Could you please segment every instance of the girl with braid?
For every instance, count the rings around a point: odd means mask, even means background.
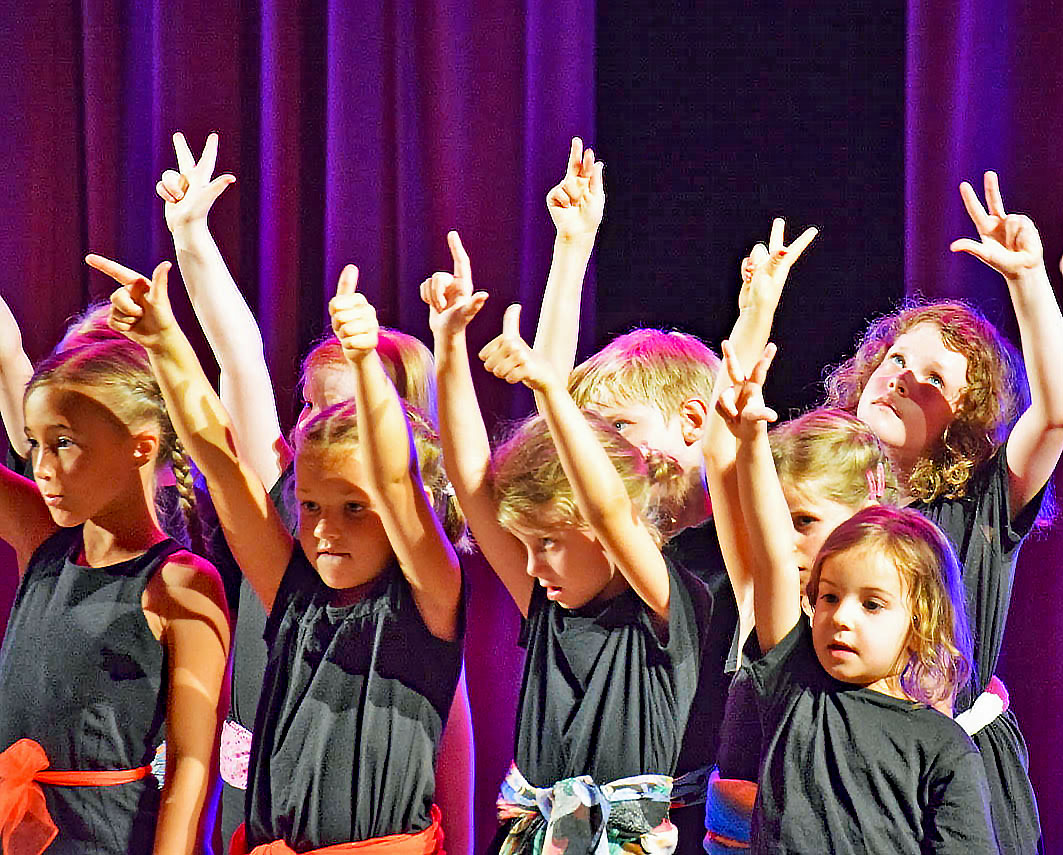
[[[192,853],[209,837],[209,811],[203,810],[210,790],[229,637],[225,594],[217,571],[206,561],[184,550],[161,531],[154,501],[156,468],[171,462],[179,473],[188,469],[144,350],[125,341],[78,342],[42,361],[29,381],[24,398],[25,434],[35,483],[0,468],[0,536],[16,550],[19,588],[0,657],[0,844],[6,853]],[[150,768],[165,731],[170,761],[161,789]]]

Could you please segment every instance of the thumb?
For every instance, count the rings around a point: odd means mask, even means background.
[[[132,297],[136,300],[138,304],[144,301],[144,297],[150,294],[151,302],[157,305],[168,305],[168,274],[171,268],[171,262],[164,261],[159,263],[153,271],[150,283],[142,278],[130,284],[129,288]]]
[[[502,334],[507,337],[512,338],[520,338],[520,321],[521,305],[517,302],[507,307],[504,316]]]
[[[206,194],[208,204],[212,205],[228,186],[235,182],[235,176],[227,173],[216,178],[207,185]]]
[[[357,290],[359,272],[357,267],[352,264],[348,264],[343,268],[338,281],[336,292],[336,296],[344,296],[356,294]]]

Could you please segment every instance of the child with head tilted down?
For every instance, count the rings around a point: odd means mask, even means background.
[[[960,687],[955,711],[966,720],[968,709],[989,699],[991,715],[967,724],[982,755],[989,784],[994,825],[1001,851],[1027,854],[1042,850],[1037,806],[1027,772],[1027,750],[1013,712],[990,696],[1010,603],[1017,550],[1038,517],[1044,489],[1063,451],[1063,386],[1056,378],[1063,360],[1063,319],[1048,277],[1038,232],[1028,217],[1005,213],[995,173],[985,174],[986,211],[968,183],[961,184],[961,195],[981,240],[956,240],[950,249],[970,253],[1005,276],[1018,325],[1031,401],[1016,419],[1021,372],[996,329],[970,306],[952,302],[909,305],[871,325],[854,357],[834,372],[828,383],[830,401],[864,419],[885,445],[907,500],[944,530],[959,555],[974,640],[974,667],[969,684]]]
[[[770,348],[747,379],[732,349],[725,343],[725,364],[737,391],[726,420],[738,439],[736,466],[740,501],[752,559],[756,637],[763,655],[747,667],[764,742],[752,831],[754,852],[998,852],[989,817],[988,794],[980,756],[963,729],[932,706],[948,700],[966,681],[970,668],[970,646],[958,563],[945,537],[918,512],[878,506],[865,508],[841,524],[827,537],[811,568],[807,590],[812,619],[802,616],[799,576],[787,505],[773,463],[765,425],[776,417],[763,403],[761,388],[774,350]]]
[[[210,811],[204,809],[210,792],[229,639],[225,594],[216,570],[169,539],[160,529],[154,501],[156,468],[172,461],[181,468],[188,466],[145,352],[135,344],[122,340],[77,342],[41,362],[25,390],[23,420],[27,448],[36,484],[0,468],[0,535],[15,549],[21,581],[0,656],[0,789],[2,850],[11,853],[192,853],[209,840]],[[150,765],[165,732],[170,758],[161,792]]]
[[[417,466],[431,466],[431,455],[418,455],[416,448],[433,442],[418,425],[413,432],[376,352],[378,330],[374,310],[356,290],[357,270],[346,267],[330,309],[333,325],[356,377],[355,401],[327,409],[300,430],[296,445],[296,496],[300,504],[298,538],[293,540],[259,480],[239,456],[227,415],[175,321],[166,296],[166,263],[156,269],[152,282],[136,278],[114,293],[112,324],[145,346],[175,415],[175,425],[205,475],[233,553],[269,613],[266,629],[269,657],[251,751],[245,828],[233,837],[231,852],[347,851],[435,852],[442,846],[438,811],[432,806],[435,752],[461,669],[462,580],[454,552],[433,510],[432,501],[448,502],[443,490],[429,497]]]
[[[674,477],[675,465],[658,454],[646,456],[598,419],[585,417],[567,394],[563,381],[519,338],[517,306],[508,310],[503,334],[480,353],[490,371],[510,382],[522,382],[534,389],[541,416],[525,422],[493,456],[475,398],[465,344],[465,327],[487,299],[484,292],[473,293],[469,261],[455,233],[449,235],[455,274],[437,274],[422,287],[435,337],[442,439],[448,469],[479,546],[524,616],[521,643],[527,650],[519,710],[514,761],[499,806],[503,826],[494,844],[502,852],[564,851],[574,853],[613,851],[630,844],[665,853],[675,847],[675,830],[668,821],[671,780],[698,674],[702,628],[708,607],[707,591],[696,579],[670,565],[661,554],[651,492],[661,477]]]
[[[247,463],[267,488],[277,510],[293,535],[298,529],[292,448],[281,432],[271,380],[263,352],[263,340],[257,324],[208,229],[207,218],[216,200],[235,179],[231,174],[214,175],[219,137],[211,133],[198,160],[194,158],[182,133],[173,136],[178,169],[164,172],[157,186],[188,295],[220,369],[219,394],[232,419],[236,438]],[[243,819],[252,729],[268,653],[262,636],[267,616],[250,584],[240,584],[234,626],[231,706],[222,733],[221,760],[223,787],[220,823],[227,840]],[[449,852],[453,855],[472,855],[472,769],[474,757],[468,696],[463,671],[440,745],[436,792]],[[381,326],[376,351],[399,396],[435,421],[434,370],[430,351],[415,337]],[[325,408],[354,399],[355,375],[332,331],[305,356],[300,386],[305,404],[295,425],[298,430]],[[428,485],[439,496],[440,485]]]

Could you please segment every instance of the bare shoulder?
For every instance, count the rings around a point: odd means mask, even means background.
[[[218,625],[223,624],[228,625],[229,617],[224,586],[217,570],[209,561],[186,550],[181,550],[170,555],[145,588],[144,610],[158,619],[163,627],[171,621],[184,619],[205,620]]]

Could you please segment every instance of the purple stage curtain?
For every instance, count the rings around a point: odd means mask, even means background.
[[[961,180],[969,180],[981,193],[983,172],[991,168],[999,173],[1005,207],[1031,215],[1044,241],[1047,264],[1060,296],[1058,263],[1063,246],[1063,165],[1060,142],[1063,125],[1063,38],[1058,5],[1050,0],[1002,3],[979,0],[958,4],[908,0],[906,155],[906,272],[908,289],[936,297],[960,297],[979,305],[991,319],[1015,335],[1009,297],[1002,278],[970,257],[949,254],[948,245],[955,237],[976,236],[956,189]],[[1020,557],[1001,671],[1030,747],[1030,772],[1038,798],[1047,851],[1056,852],[1063,843],[1063,776],[1058,759],[1063,753],[1063,619],[1063,574],[1059,573],[1063,534],[1057,524],[1051,532],[1026,544]],[[1057,496],[1063,487],[1057,472]]]
[[[436,269],[451,269],[445,233],[457,227],[472,258],[477,284],[492,297],[469,333],[473,352],[500,330],[502,311],[514,299],[528,303],[523,329],[532,334],[554,234],[543,202],[547,191],[563,174],[571,135],[594,140],[594,0],[246,0],[84,0],[5,4],[0,64],[5,82],[0,98],[6,129],[0,140],[7,178],[0,202],[0,250],[6,270],[2,290],[24,331],[31,358],[38,359],[56,342],[69,315],[112,289],[110,283],[81,263],[88,250],[111,256],[148,273],[159,259],[175,257],[153,187],[160,173],[174,163],[170,134],[182,129],[196,153],[210,130],[221,133],[220,169],[238,176],[210,217],[213,231],[262,328],[283,422],[292,420],[299,357],[325,328],[325,308],[343,264],[354,261],[361,269],[360,286],[386,323],[431,341],[417,286]],[[494,829],[494,797],[511,757],[513,719],[523,657],[515,643],[519,616],[493,575],[479,561],[470,561],[467,666],[477,746],[477,851]],[[474,368],[490,423],[526,414],[531,400]],[[210,363],[187,307],[178,306],[183,322]]]

